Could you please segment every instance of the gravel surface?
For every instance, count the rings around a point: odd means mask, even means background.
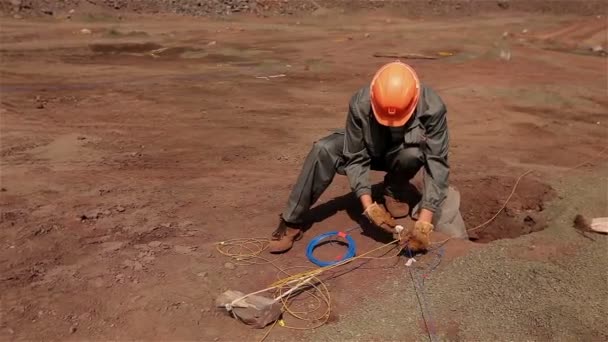
[[[223,16],[239,13],[253,13],[259,15],[297,15],[301,14],[328,15],[327,8],[343,11],[352,11],[385,8],[392,10],[399,10],[404,16],[455,15],[471,15],[489,11],[519,11],[561,14],[573,14],[596,15],[605,13],[608,8],[605,1],[593,0],[553,0],[549,2],[522,0],[435,0],[431,1],[411,0],[388,1],[352,0],[196,0],[67,0],[62,1],[52,0],[0,0],[0,11],[6,14],[45,16],[63,16],[71,10],[83,8],[89,11],[109,10],[116,14],[133,13],[173,13],[197,16],[219,15]]]
[[[605,323],[608,312],[608,297],[606,265],[608,236],[593,235],[594,242],[579,235],[572,227],[572,219],[579,212],[588,217],[607,216],[608,212],[606,200],[608,165],[593,171],[575,171],[553,183],[561,198],[551,203],[546,212],[551,224],[547,230],[511,240],[499,240],[460,258],[443,263],[425,282],[425,296],[435,336],[441,340],[512,341],[536,340],[583,341],[598,341],[608,339],[608,328]],[[368,299],[346,315],[341,316],[340,323],[329,329],[322,329],[315,336],[315,340],[341,341],[346,340],[428,340],[428,336],[422,328],[421,313],[409,274],[402,268],[388,281],[378,286],[384,289],[383,296]]]

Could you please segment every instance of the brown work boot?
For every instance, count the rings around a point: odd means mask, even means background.
[[[400,201],[388,195],[384,195],[384,203],[387,210],[394,218],[401,218],[405,217],[409,215],[409,209],[410,211],[409,205],[405,202]]]
[[[279,224],[277,228],[272,235],[272,239],[269,244],[269,253],[282,253],[288,251],[292,247],[294,242],[300,239],[303,235],[302,229],[297,225],[292,224],[288,223],[281,218]]]

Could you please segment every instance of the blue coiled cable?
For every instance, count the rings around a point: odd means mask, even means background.
[[[309,260],[316,265],[321,267],[330,266],[342,261],[349,259],[355,256],[356,252],[356,245],[354,239],[349,235],[343,232],[334,231],[332,232],[328,232],[317,236],[310,241],[307,247],[306,255]],[[348,245],[348,249],[346,253],[338,260],[330,261],[323,261],[316,258],[313,254],[315,248],[325,239],[333,236],[337,236],[342,237],[346,239]]]

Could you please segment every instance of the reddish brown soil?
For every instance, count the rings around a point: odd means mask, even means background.
[[[543,203],[552,193],[545,180],[595,156],[605,146],[605,59],[545,50],[513,42],[514,58],[508,62],[497,59],[493,43],[506,30],[535,29],[535,22],[558,27],[573,18],[542,17],[478,19],[406,20],[379,11],[365,16],[340,16],[287,19],[234,18],[227,21],[166,17],[138,18],[122,21],[3,21],[1,79],[1,134],[2,178],[0,234],[0,289],[2,305],[1,339],[39,340],[256,340],[264,333],[247,328],[211,306],[215,297],[227,288],[255,291],[275,279],[276,268],[270,266],[225,268],[228,260],[215,251],[215,243],[226,239],[270,234],[311,143],[343,124],[348,97],[385,61],[371,57],[374,51],[462,51],[446,60],[412,61],[424,81],[437,89],[448,105],[451,134],[452,183],[462,193],[462,211],[469,228],[489,219],[503,204],[518,176],[527,169],[536,170],[522,181],[507,209],[478,235],[483,242],[505,237],[512,238],[543,228]],[[277,260],[282,267],[312,265],[303,257],[306,244],[315,234],[356,226],[360,209],[350,195],[345,177],[337,177],[313,214],[318,221],[291,252]],[[379,291],[376,284],[394,279],[393,272],[404,260],[374,260],[329,281],[334,309],[330,324],[339,325],[341,315],[349,313],[350,305]],[[354,230],[359,253],[376,247],[387,238]],[[275,329],[271,335],[280,339],[314,338],[314,333]],[[461,256],[473,243],[446,245],[446,255]],[[593,117],[593,122],[575,117],[583,114]],[[256,76],[288,75],[267,80]],[[82,28],[91,29],[92,35],[80,33]]]

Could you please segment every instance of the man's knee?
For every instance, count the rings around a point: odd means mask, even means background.
[[[394,165],[395,171],[405,172],[415,174],[422,166],[422,156],[421,151],[417,148],[405,148],[400,150],[396,156],[394,161]]]
[[[328,158],[333,160],[338,158],[342,152],[343,146],[343,135],[336,134],[332,134],[315,142],[312,147],[312,152],[317,155],[321,158],[326,159]]]

